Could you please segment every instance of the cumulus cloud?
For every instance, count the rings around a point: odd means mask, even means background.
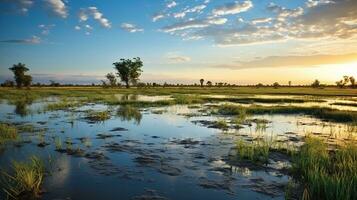
[[[240,23],[226,25],[213,27],[203,23],[199,23],[196,21],[176,24],[165,28],[168,32],[186,28],[196,28],[198,31],[192,32],[184,37],[211,38],[219,46],[234,46],[281,42],[289,40],[308,40],[312,39],[329,40],[345,40],[357,37],[357,1],[349,0],[335,0],[334,3],[323,3],[304,9],[299,7],[295,8],[287,8],[274,4],[268,4],[267,9],[276,14],[276,18],[260,18],[249,21],[240,20]]]
[[[348,63],[357,61],[357,53],[350,53],[352,54],[330,55],[322,55],[300,56],[273,56],[262,58],[255,60],[244,62],[240,62],[233,64],[228,65],[224,65],[214,66],[217,67],[235,69],[240,69],[263,68],[286,67],[314,67],[323,65]]]
[[[37,44],[41,43],[41,38],[36,36],[32,36],[31,38],[25,39],[16,39],[4,40],[0,41],[0,42],[5,43],[23,44]]]
[[[19,13],[24,14],[26,14],[31,6],[35,3],[34,2],[33,0],[0,0],[0,4],[2,8],[1,11],[7,11]]]
[[[48,8],[56,15],[60,17],[65,18],[68,16],[68,12],[67,8],[65,4],[62,0],[44,0],[45,3]]]
[[[136,25],[128,23],[122,23],[121,26],[122,29],[128,32],[133,33],[138,32],[142,32],[145,30],[141,28],[138,28]]]
[[[180,12],[175,13],[173,14],[174,18],[181,18],[185,17],[187,13],[199,13],[206,8],[206,5],[202,4],[203,5],[198,5],[191,8],[187,8]]]
[[[168,9],[169,8],[172,8],[178,5],[177,4],[175,1],[173,1],[171,2],[166,5]]]
[[[212,14],[216,16],[223,15],[237,14],[239,13],[248,11],[249,9],[253,7],[253,5],[252,1],[248,0],[247,1],[230,3],[218,7],[212,10]]]
[[[330,4],[335,2],[331,0],[309,0],[305,3],[306,5],[306,6],[310,8],[313,7],[323,4]]]
[[[99,23],[102,27],[107,28],[111,28],[111,24],[109,20],[103,16],[103,14],[99,11],[97,7],[90,7],[86,8],[82,8],[79,13],[78,15],[80,22],[84,22],[86,21],[91,17]]]
[[[178,23],[168,26],[165,27],[161,30],[164,32],[173,32],[188,29],[197,28],[201,28],[208,27],[212,25],[221,25],[226,23],[228,19],[224,18],[212,18],[212,19],[194,20],[187,21]]]
[[[290,9],[277,5],[273,3],[270,3],[267,8],[269,10],[273,12],[277,13],[277,19],[281,21],[285,21],[287,19],[285,18],[293,17],[297,17],[303,14],[304,13],[304,9],[300,7],[294,9]]]

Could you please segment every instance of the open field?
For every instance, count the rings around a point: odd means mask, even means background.
[[[204,87],[205,88],[198,87],[177,87],[165,88],[161,87],[149,88],[132,88],[128,89],[124,88],[114,88],[91,87],[32,87],[30,92],[26,89],[20,90],[9,88],[0,88],[0,97],[3,98],[29,93],[32,95],[41,96],[41,97],[53,95],[78,96],[108,94],[118,93],[127,94],[163,95],[184,94],[208,94],[215,95],[213,94],[228,95],[254,94],[279,95],[305,95],[328,96],[357,96],[357,89],[330,87],[319,89],[308,87],[281,87],[277,88],[271,87],[262,87],[258,88],[253,86],[251,87]]]

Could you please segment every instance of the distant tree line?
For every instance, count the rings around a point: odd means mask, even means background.
[[[5,80],[0,86],[5,87],[30,88],[30,86],[43,87],[48,86],[52,87],[67,86],[83,86],[87,87],[94,86],[101,86],[107,88],[112,87],[120,87],[124,86],[127,88],[134,86],[139,88],[158,87],[231,87],[243,86],[260,88],[263,87],[272,87],[276,88],[285,87],[305,87],[310,85],[293,85],[289,80],[287,85],[282,85],[277,82],[270,84],[264,84],[260,83],[253,85],[239,85],[222,82],[205,81],[203,78],[199,79],[197,83],[189,84],[181,84],[159,83],[154,82],[148,83],[139,82],[142,71],[143,63],[139,57],[131,59],[121,59],[117,62],[113,63],[116,73],[109,73],[105,75],[106,80],[102,80],[100,84],[83,85],[79,84],[61,84],[51,79],[48,84],[32,83],[32,76],[26,73],[30,70],[22,63],[15,64],[9,69],[14,75],[14,80]],[[356,79],[352,76],[343,76],[341,80],[336,81],[336,86],[340,88],[356,88]],[[332,85],[321,84],[319,80],[317,79],[309,86],[315,88],[331,87]]]

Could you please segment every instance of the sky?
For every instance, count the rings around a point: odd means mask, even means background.
[[[332,84],[346,75],[357,77],[357,0],[171,0],[0,0],[0,81],[11,79],[12,75],[8,68],[19,62],[26,63],[35,82],[47,83],[52,80],[64,83],[78,83],[82,84],[97,83],[109,72],[115,72],[112,63],[122,58],[140,57],[144,63],[141,81],[145,82],[192,83],[198,82],[200,78],[214,82],[226,82],[234,84],[271,84],[276,81],[282,84],[308,84],[317,79],[326,84]]]

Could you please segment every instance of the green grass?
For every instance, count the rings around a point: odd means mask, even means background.
[[[260,140],[252,142],[247,142],[243,140],[238,140],[236,143],[237,158],[239,159],[243,159],[251,161],[255,163],[268,164],[270,149],[272,144],[266,140]]]
[[[270,87],[261,87],[263,88],[249,87],[207,87],[202,88],[200,87],[169,87],[163,88],[159,87],[151,88],[132,88],[128,89],[122,88],[112,88],[104,89],[100,87],[41,87],[43,88],[36,87],[32,87],[31,90],[24,90],[12,88],[6,88],[0,87],[0,98],[5,99],[17,99],[18,97],[27,96],[36,99],[51,96],[81,97],[96,98],[107,95],[120,94],[134,94],[157,95],[187,94],[217,94],[230,95],[253,94],[264,94],[295,95],[307,95],[330,96],[357,96],[357,90],[348,88],[342,89],[335,87],[327,87],[324,89],[316,89],[309,87],[281,87],[277,89]]]
[[[77,107],[77,106],[81,105],[80,103],[72,101],[71,102],[69,101],[65,98],[59,102],[53,103],[46,105],[45,109],[43,110],[48,111],[52,111],[63,110],[67,110],[71,108]]]
[[[12,166],[12,172],[8,173],[9,172],[2,172],[2,182],[4,191],[10,199],[34,199],[39,197],[41,193],[41,185],[42,187],[45,172],[45,168],[43,162],[37,156],[31,157],[29,162],[21,162],[13,161]]]
[[[300,98],[260,98],[246,97],[242,97],[222,98],[218,98],[206,97],[201,98],[205,101],[212,102],[221,102],[223,101],[228,102],[245,104],[260,103],[272,103],[270,104],[279,103],[297,103],[316,102],[326,102],[323,100],[318,99]]]
[[[314,117],[326,120],[337,122],[357,122],[357,112],[353,111],[345,111],[334,109],[323,107],[308,107],[286,106],[259,106],[253,105],[248,107],[244,107],[235,105],[224,104],[218,108],[218,114],[227,115],[238,115],[243,112],[244,109],[246,113],[259,115],[260,114],[301,114],[310,115]]]
[[[292,170],[296,177],[304,183],[305,187],[303,195],[305,199],[319,199],[330,200],[341,199],[348,200],[357,199],[357,146],[355,141],[349,141],[346,145],[341,147],[334,152],[328,152],[326,144],[319,138],[309,136],[306,138],[305,143],[297,154],[293,157]]]
[[[219,120],[215,122],[214,126],[220,129],[228,129],[228,125],[226,121],[223,119],[219,119]]]
[[[8,124],[0,123],[0,144],[7,142],[5,141],[16,140],[18,137],[18,131],[16,127]]]
[[[91,111],[87,113],[86,119],[87,119],[94,122],[102,122],[107,120],[110,119],[110,113],[107,111]]]

